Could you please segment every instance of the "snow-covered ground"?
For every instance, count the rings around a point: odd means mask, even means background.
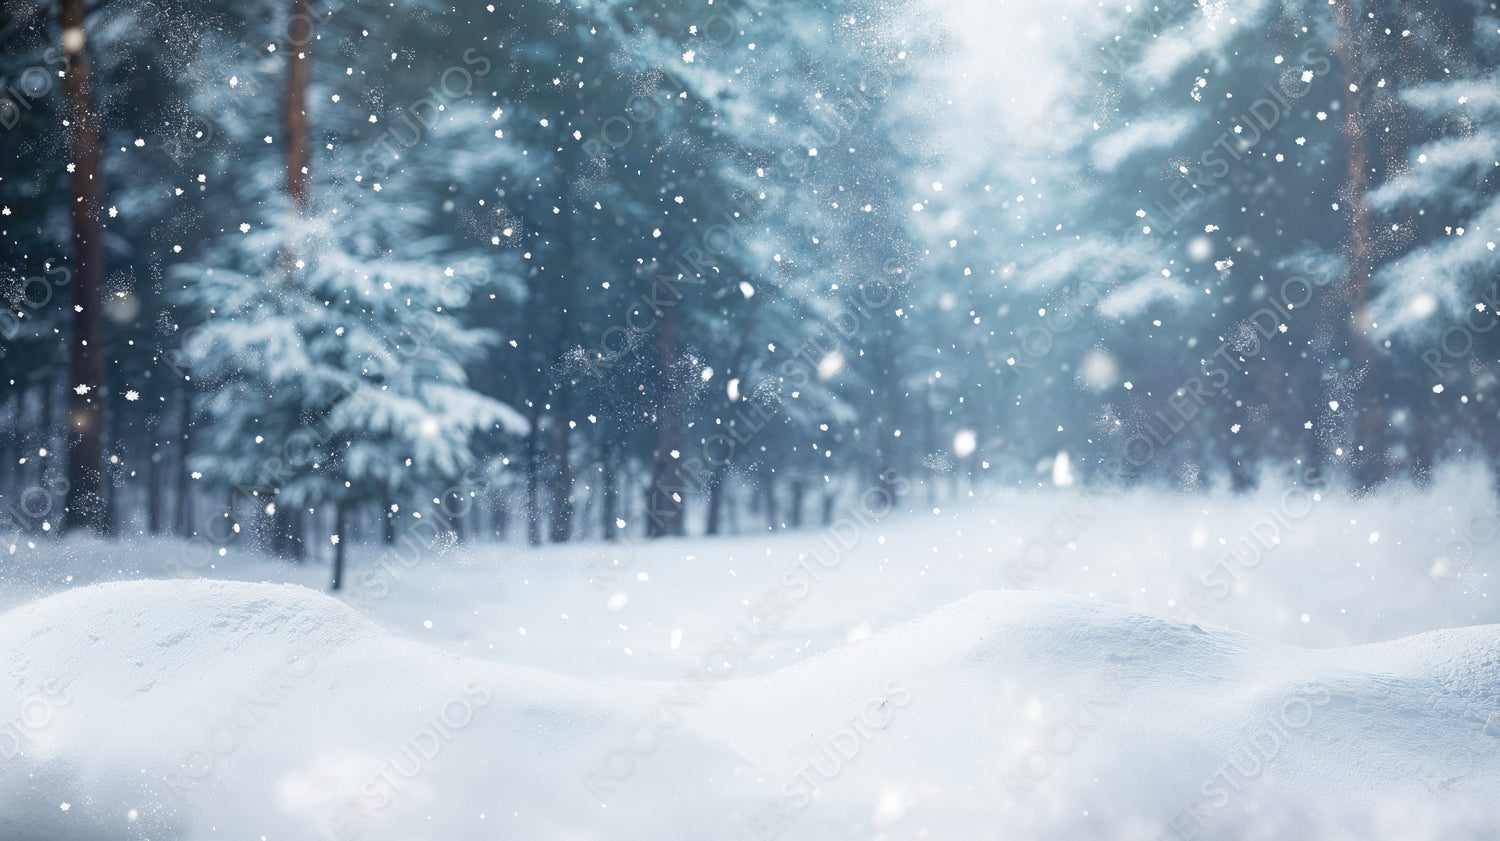
[[[0,838],[13,839],[592,838],[1489,838],[1500,829],[1500,626],[1488,588],[1500,533],[1490,481],[1481,471],[1453,471],[1422,489],[1393,487],[1354,501],[1316,476],[1269,477],[1255,494],[1079,491],[996,493],[932,506],[919,486],[885,519],[846,509],[828,529],[611,547],[413,546],[398,563],[358,546],[352,587],[334,599],[321,591],[327,568],[267,562],[237,547],[195,571],[175,541],[21,543],[0,568]]]

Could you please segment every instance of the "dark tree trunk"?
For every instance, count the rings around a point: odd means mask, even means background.
[[[306,560],[306,546],[303,537],[305,530],[305,511],[301,509],[294,509],[277,502],[272,517],[272,537],[271,546],[273,554],[281,558],[301,563]]]
[[[1371,319],[1367,309],[1369,283],[1383,249],[1395,235],[1392,230],[1411,230],[1414,220],[1409,214],[1397,228],[1375,224],[1375,214],[1365,198],[1373,185],[1372,172],[1404,159],[1407,149],[1404,122],[1381,116],[1400,109],[1395,88],[1371,83],[1385,67],[1401,58],[1382,52],[1379,12],[1364,15],[1351,0],[1330,0],[1336,35],[1334,53],[1340,63],[1345,115],[1342,127],[1345,157],[1345,182],[1338,198],[1347,211],[1349,225],[1342,251],[1344,264],[1337,293],[1324,302],[1338,308],[1349,340],[1348,357],[1357,376],[1363,376],[1353,403],[1357,415],[1351,435],[1362,446],[1354,470],[1363,483],[1372,484],[1389,477],[1394,461],[1390,453],[1390,424],[1385,410],[1387,381],[1368,330]]]
[[[73,301],[74,305],[73,330],[67,390],[68,400],[68,484],[64,529],[87,527],[102,535],[111,532],[112,523],[102,492],[104,415],[103,406],[102,289],[105,271],[100,212],[99,140],[84,42],[84,0],[61,0],[60,17],[68,63],[64,76],[64,91],[71,123],[67,133],[68,150],[74,168],[71,179],[71,213],[74,253]]]
[[[557,398],[556,442],[556,463],[551,485],[552,508],[549,529],[550,542],[559,543],[569,541],[574,507],[572,498],[573,482],[573,468],[570,458],[571,437],[570,398],[570,389],[567,383],[562,383]]]
[[[657,411],[657,435],[652,457],[651,483],[647,496],[647,535],[652,538],[684,534],[686,496],[685,483],[681,468],[680,454],[683,449],[683,406],[678,387],[671,382],[670,372],[679,312],[673,308],[664,318],[658,337],[657,347],[663,391],[662,402]]]
[[[349,538],[346,533],[348,522],[348,511],[342,503],[335,507],[335,535],[338,539],[334,544],[334,554],[332,568],[331,591],[337,591],[341,589],[344,577],[345,557],[345,551]]]
[[[310,166],[311,139],[306,109],[306,98],[311,72],[312,20],[308,13],[309,0],[292,0],[292,15],[288,24],[287,33],[289,44],[287,87],[283,111],[285,137],[285,188],[294,210],[301,213],[309,206],[310,190],[307,177]]]
[[[497,539],[504,541],[508,538],[509,513],[507,501],[508,497],[508,492],[495,493],[492,512],[493,530]]]
[[[607,433],[603,442],[602,469],[602,536],[605,541],[617,540],[619,530],[616,522],[619,518],[620,506],[617,468],[614,449]]]
[[[289,518],[290,528],[287,536],[290,556],[294,561],[300,564],[305,562],[308,558],[306,540],[305,542],[307,510],[299,508],[293,510]]]
[[[280,558],[290,558],[290,553],[288,536],[291,528],[290,523],[290,512],[286,510],[283,502],[276,502],[271,517],[270,549],[273,555]]]
[[[727,480],[725,467],[721,466],[715,468],[709,487],[709,496],[705,530],[705,535],[712,536],[720,534],[720,524],[723,506],[724,487]]]
[[[735,450],[731,450],[721,461],[715,463],[708,487],[709,499],[705,531],[707,535],[717,535],[720,531],[720,523],[723,509],[724,487]],[[758,318],[761,296],[752,307],[747,317],[729,367],[725,372],[725,378],[739,377]],[[733,406],[732,400],[726,409]],[[730,424],[734,426],[736,422],[732,420]]]
[[[466,505],[467,500],[461,496],[455,495],[448,497],[458,500],[455,510],[461,513],[449,514],[446,509],[441,512],[443,516],[447,518],[450,525],[450,530],[456,542],[461,542],[465,540],[468,529],[466,523],[468,511]]]
[[[39,438],[41,446],[45,446],[50,453],[57,452],[53,432],[56,421],[56,395],[59,391],[59,385],[49,369],[49,374],[41,391],[40,410]],[[35,475],[30,484],[39,484],[44,481],[46,469],[49,459],[38,458],[32,471]],[[67,441],[65,429],[64,434],[64,447]],[[27,449],[35,449],[34,445]]]
[[[19,437],[24,426],[22,412],[24,405],[25,388],[23,380],[18,391],[6,396],[5,405],[9,422],[6,426],[11,430],[10,434],[0,435],[0,463],[8,466],[17,464],[20,450]],[[0,493],[8,499],[16,499],[20,490],[20,470],[6,469],[0,477],[4,484],[0,486]],[[14,412],[9,410],[14,401]]]
[[[525,489],[528,543],[534,546],[542,544],[541,523],[541,514],[539,508],[540,454],[538,422],[539,414],[533,411],[531,419],[531,429],[527,437],[527,472]]]
[[[802,510],[804,505],[805,489],[805,482],[799,479],[792,483],[792,495],[788,520],[789,527],[800,528],[802,524]]]
[[[184,384],[179,405],[180,431],[177,464],[177,510],[175,526],[175,533],[180,537],[186,537],[192,533],[191,521],[192,509],[190,456],[192,443],[191,432],[193,395],[190,386]]]
[[[763,496],[762,502],[767,524],[769,530],[774,531],[778,526],[774,487],[774,473],[768,468],[763,468],[761,475],[761,488]]]
[[[158,535],[163,532],[164,484],[163,455],[160,449],[153,449],[148,459],[147,506],[147,522],[149,534]]]

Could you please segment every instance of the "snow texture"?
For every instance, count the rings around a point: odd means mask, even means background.
[[[1045,837],[1049,838],[1478,837],[1495,830],[1493,813],[1479,808],[1500,790],[1500,626],[1447,629],[1380,644],[1311,651],[1116,605],[1066,596],[1013,591],[982,592],[850,644],[755,677],[722,681],[711,656],[691,680],[591,682],[458,656],[394,637],[344,603],[295,585],[199,581],[140,581],[79,587],[0,615],[0,647],[12,653],[0,718],[11,723],[0,740],[0,819],[12,841],[150,838],[305,838],[823,838],[855,828],[857,837]],[[1256,835],[1239,833],[1256,813]]]

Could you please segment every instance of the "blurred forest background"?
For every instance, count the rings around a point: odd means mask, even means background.
[[[860,0],[539,0],[354,2],[350,0],[8,0],[0,17],[0,282],[0,491],[8,543],[75,529],[245,539],[294,559],[314,544],[389,541],[425,517],[457,535],[538,543],[791,528],[827,521],[836,505],[898,475],[919,478],[932,505],[990,486],[1165,483],[1189,492],[1220,481],[1247,488],[1269,470],[1326,469],[1354,489],[1427,476],[1434,463],[1500,452],[1494,339],[1500,168],[1500,18],[1492,3],[1107,3],[1052,6],[1045,44],[1023,29],[976,32],[963,7]],[[1001,53],[1023,40],[1052,57],[1027,73],[974,78],[963,55],[978,41]]]

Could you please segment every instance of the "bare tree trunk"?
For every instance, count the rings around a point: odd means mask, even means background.
[[[309,0],[292,0],[292,15],[287,28],[289,44],[287,87],[283,111],[286,155],[285,189],[295,212],[304,212],[310,203],[310,188],[308,182],[308,172],[310,165],[311,142],[306,106],[307,89],[310,81],[311,67],[312,20],[308,13]]]
[[[723,489],[735,450],[731,451],[721,462],[715,463],[709,483],[709,500],[705,533],[709,535],[718,535],[720,528],[724,493]],[[759,301],[765,299],[762,295],[752,307],[747,317],[729,367],[725,372],[726,379],[739,377],[759,313]],[[731,427],[736,422],[731,421]]]
[[[70,530],[85,526],[103,535],[112,531],[111,517],[102,494],[103,442],[103,354],[101,320],[101,292],[105,273],[100,212],[99,138],[97,116],[94,112],[85,45],[84,0],[61,0],[60,19],[68,64],[64,74],[64,89],[70,117],[68,148],[74,167],[71,179],[71,211],[75,261],[73,282],[74,322],[69,370],[68,395],[68,487],[64,528]]]
[[[574,505],[572,498],[573,482],[573,466],[570,459],[571,435],[571,389],[567,383],[561,383],[557,395],[556,446],[556,468],[551,484],[552,505],[549,532],[550,541],[556,543],[566,542],[570,539]]]
[[[19,437],[22,426],[21,410],[24,396],[24,381],[20,386],[20,390],[5,396],[4,405],[8,422],[12,414],[9,410],[13,395],[15,404],[14,420],[6,424],[12,432],[8,434],[0,434],[0,464],[8,465],[16,465],[19,457]],[[0,495],[7,499],[15,499],[19,491],[19,471],[7,469],[0,478]]]
[[[1336,306],[1347,307],[1345,326],[1349,337],[1349,358],[1362,377],[1354,403],[1357,413],[1353,435],[1362,448],[1361,462],[1354,469],[1365,482],[1376,482],[1388,477],[1391,464],[1384,390],[1385,380],[1368,330],[1371,320],[1367,310],[1367,292],[1381,247],[1381,230],[1365,197],[1372,187],[1372,172],[1386,161],[1390,150],[1399,148],[1404,156],[1404,126],[1379,116],[1386,108],[1380,97],[1394,95],[1366,84],[1371,75],[1371,63],[1383,61],[1381,56],[1366,55],[1366,45],[1375,43],[1377,21],[1361,15],[1352,0],[1331,0],[1331,11],[1337,35],[1333,51],[1340,62],[1345,111],[1343,127],[1346,165],[1345,183],[1338,197],[1348,210],[1349,227],[1343,249],[1344,264]]]
[[[148,458],[147,507],[147,523],[150,534],[159,535],[163,530],[163,509],[164,483],[163,456],[160,449],[154,449]]]
[[[508,538],[509,524],[509,508],[508,504],[509,490],[495,493],[492,511],[493,533],[498,540],[503,542]]]
[[[568,182],[563,185],[563,211],[560,217],[560,239],[567,253],[562,274],[558,279],[559,305],[554,317],[560,319],[552,360],[560,360],[575,344],[579,326],[577,293],[583,271],[585,244],[579,242],[578,230],[580,221],[578,188],[572,180],[583,176],[576,144],[567,144],[563,150],[563,173]],[[575,467],[571,460],[574,390],[571,372],[564,366],[559,370],[554,384],[556,425],[556,471],[552,479],[552,504],[549,537],[552,542],[565,542],[570,539],[575,511],[573,492],[575,481]]]
[[[344,505],[340,503],[335,507],[334,532],[337,539],[334,545],[334,552],[330,590],[337,591],[341,589],[343,583],[345,563],[345,552],[349,537],[346,533],[349,518],[348,513]]]
[[[680,394],[675,386],[669,383],[665,385],[664,404],[658,408],[657,438],[652,457],[651,483],[647,496],[647,533],[650,538],[684,534],[684,515],[686,500],[680,458],[682,448],[684,411]],[[664,318],[658,338],[658,355],[665,380],[671,364],[678,318],[674,308]]]
[[[763,494],[763,504],[768,530],[775,531],[778,525],[774,488],[774,475],[768,467],[763,467],[761,474],[761,486]]]
[[[539,415],[534,410],[531,415],[531,429],[527,437],[527,474],[525,487],[528,543],[533,546],[540,545],[542,541],[541,530],[541,513],[539,509],[540,449],[538,440],[540,433],[538,429]]]
[[[189,463],[192,442],[191,433],[193,395],[189,385],[184,384],[179,405],[180,431],[177,465],[177,512],[174,532],[181,537],[187,537],[191,532],[192,505],[190,468]]]
[[[709,488],[709,496],[705,530],[706,535],[710,536],[719,535],[724,495],[724,487],[727,481],[726,470],[722,465],[715,469]]]
[[[619,517],[620,505],[616,459],[613,446],[607,432],[602,443],[602,514],[603,540],[612,541],[618,539],[617,521]]]
[[[39,409],[40,413],[39,438],[41,445],[46,447],[50,453],[57,452],[53,432],[56,421],[56,394],[67,387],[57,382],[51,367],[40,391],[41,396]],[[39,484],[44,481],[47,462],[39,458],[33,469],[35,476],[32,484]],[[63,444],[66,448],[66,436]],[[27,449],[37,449],[33,446]]]

